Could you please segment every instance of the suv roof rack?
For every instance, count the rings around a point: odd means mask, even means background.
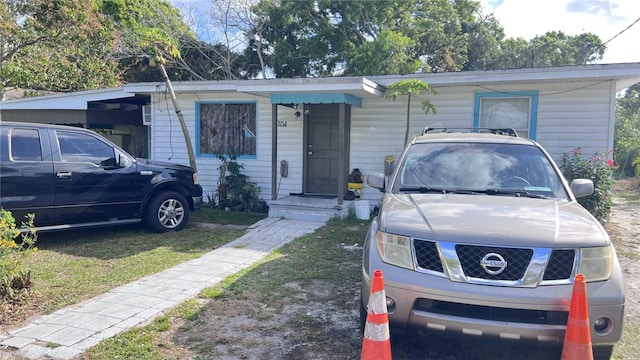
[[[471,132],[480,133],[487,133],[517,137],[519,137],[515,129],[511,128],[456,128],[434,127],[425,127],[421,135],[434,132],[445,133],[467,133]]]

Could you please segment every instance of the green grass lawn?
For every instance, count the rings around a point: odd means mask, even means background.
[[[133,225],[95,228],[90,229],[40,233],[36,244],[38,251],[27,260],[27,265],[32,271],[32,284],[30,300],[18,307],[14,306],[3,313],[2,322],[6,324],[14,323],[32,315],[45,314],[92,297],[116,287],[198,257],[243,235],[245,230],[220,227],[214,230],[196,226],[195,222],[211,222],[223,224],[250,225],[263,218],[267,214],[252,214],[217,211],[213,209],[205,209],[195,212],[188,227],[179,232],[153,233],[141,225]]]

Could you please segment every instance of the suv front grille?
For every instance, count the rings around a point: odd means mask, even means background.
[[[416,256],[416,260],[419,267],[423,269],[430,270],[438,272],[443,272],[443,268],[440,256],[435,242],[428,241],[416,240],[414,243],[414,247]]]
[[[459,244],[418,239],[414,239],[413,248],[418,271],[433,271],[447,276],[454,281],[500,285],[505,286],[519,286],[530,287],[548,284],[559,281],[568,283],[573,273],[576,251],[572,249],[557,250],[529,248],[516,248]],[[491,266],[491,261],[502,260],[507,263],[500,273],[500,265]],[[543,275],[539,273],[545,264]],[[542,283],[537,282],[542,278]],[[533,260],[534,265],[530,267]],[[483,257],[485,266],[483,267]]]
[[[456,245],[456,249],[464,274],[469,277],[491,280],[503,280],[516,281],[522,278],[531,260],[533,253],[533,249],[509,248],[490,247],[469,245]],[[492,253],[499,254],[508,264],[501,273],[493,275],[487,272],[481,265],[481,260],[487,255]]]
[[[575,256],[576,253],[575,250],[554,250],[551,255],[549,263],[545,271],[543,279],[548,281],[555,280],[560,280],[569,279],[572,273],[574,264]]]

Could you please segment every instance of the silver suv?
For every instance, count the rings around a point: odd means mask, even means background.
[[[593,193],[593,181],[577,178],[569,186],[550,156],[539,144],[504,129],[489,129],[491,133],[436,131],[429,129],[409,143],[399,159],[392,175],[374,174],[367,177],[367,184],[384,192],[378,214],[373,220],[364,245],[360,321],[364,324],[373,271],[383,270],[390,327],[394,330],[426,331],[527,341],[563,343],[575,274],[585,274],[587,284],[591,336],[595,359],[609,359],[614,345],[622,335],[625,298],[622,272],[615,251],[605,229],[575,199]]]

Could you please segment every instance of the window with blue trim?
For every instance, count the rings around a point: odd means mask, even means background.
[[[535,139],[536,134],[537,102],[538,92],[524,92],[502,93],[497,93],[478,93],[475,97],[474,127],[487,128],[514,128],[520,136]]]
[[[255,156],[257,140],[256,133],[257,124],[256,117],[256,103],[246,103],[228,102],[224,103],[214,102],[201,102],[197,104],[197,113],[199,128],[199,145],[198,143],[199,154],[222,155],[233,155],[242,157],[247,156]]]

